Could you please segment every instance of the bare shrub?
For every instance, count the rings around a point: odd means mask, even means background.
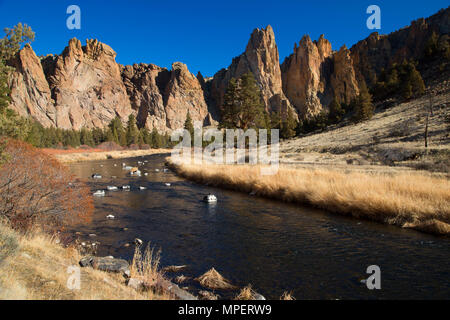
[[[21,230],[29,230],[33,225],[38,225],[48,231],[63,224],[89,220],[93,210],[93,201],[88,188],[71,174],[68,169],[50,156],[26,143],[14,140],[8,140],[4,152],[7,159],[0,169],[0,216],[7,219],[13,228]]]

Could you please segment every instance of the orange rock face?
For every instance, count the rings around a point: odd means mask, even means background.
[[[227,69],[223,69],[214,75],[211,85],[211,95],[215,103],[215,107],[219,109],[223,102],[223,98],[229,81],[232,77],[236,79],[248,72],[252,72],[261,90],[263,101],[267,110],[277,111],[286,109],[290,104],[283,92],[278,49],[276,44],[273,30],[270,25],[263,29],[255,29],[251,35],[249,42],[244,53],[233,59],[232,63]]]
[[[16,69],[11,75],[9,79],[9,84],[11,91],[11,97],[13,102],[10,107],[22,116],[30,115],[46,127],[52,126],[56,125],[56,111],[51,98],[51,91],[47,82],[40,60],[28,44],[14,57],[10,64]]]
[[[358,86],[355,76],[349,50],[345,46],[338,52],[333,52],[330,42],[321,35],[318,41],[311,41],[310,37],[306,35],[301,40],[298,46],[295,45],[293,54],[285,59],[282,65],[283,90],[288,98],[297,110],[301,118],[309,118],[318,114],[327,107],[335,95],[342,102],[348,102],[358,94]]]

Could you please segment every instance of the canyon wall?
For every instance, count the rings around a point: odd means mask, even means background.
[[[233,59],[228,68],[220,70],[211,78],[205,78],[199,73],[195,77],[182,62],[174,62],[170,70],[151,64],[119,65],[115,60],[116,54],[112,48],[96,40],[87,40],[84,47],[78,39],[71,39],[62,54],[38,58],[29,44],[22,48],[9,63],[16,70],[8,77],[12,100],[10,107],[23,116],[30,116],[46,127],[53,126],[69,129],[104,127],[117,115],[125,122],[130,114],[136,115],[139,127],[155,128],[162,133],[182,127],[188,111],[194,120],[200,121],[205,125],[216,125],[220,118],[220,110],[228,83],[231,78],[238,78],[248,72],[252,72],[260,89],[266,110],[285,112],[289,109],[295,110],[299,118],[310,118],[327,109],[334,96],[342,103],[349,103],[359,92],[359,84],[364,81],[371,85],[383,68],[387,68],[392,62],[401,62],[405,59],[420,59],[427,42],[433,31],[438,34],[440,42],[449,44],[450,9],[446,8],[426,19],[418,19],[409,26],[387,35],[372,34],[367,38],[355,44],[350,50],[345,46],[334,52],[331,44],[323,35],[315,42],[306,35],[294,47],[293,53],[281,64],[273,30],[271,26],[253,31],[244,52]]]

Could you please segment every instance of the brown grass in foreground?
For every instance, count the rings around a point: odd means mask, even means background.
[[[81,290],[70,290],[67,286],[69,275],[67,268],[71,266],[77,266],[81,256],[75,248],[65,248],[58,244],[56,239],[37,231],[31,231],[24,235],[18,233],[0,222],[0,300],[128,300],[168,299],[168,295],[161,295],[150,292],[139,292],[125,285],[125,278],[119,274],[108,273],[90,268],[81,268]]]
[[[159,271],[160,257],[160,251],[155,251],[155,249],[150,247],[150,243],[146,248],[142,254],[140,246],[136,246],[133,259],[130,268],[131,277],[143,281],[144,285],[149,287],[153,285],[158,279],[162,275]]]
[[[434,234],[445,235],[450,235],[450,183],[448,179],[417,173],[403,173],[393,174],[346,172],[328,169],[295,169],[280,167],[275,175],[261,175],[260,170],[261,166],[255,165],[224,165],[204,164],[200,166],[186,163],[174,163],[169,158],[167,162],[178,174],[188,179],[198,182],[248,193],[252,192],[259,196],[303,204],[307,204],[333,212],[358,218],[362,218],[406,228],[411,228]]]

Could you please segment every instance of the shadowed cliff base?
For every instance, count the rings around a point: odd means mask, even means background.
[[[438,235],[450,235],[450,184],[447,179],[419,173],[403,173],[391,174],[350,172],[346,173],[330,169],[292,169],[281,166],[275,175],[261,175],[261,165],[222,165],[204,164],[200,166],[175,162],[168,158],[166,163],[181,176],[190,180],[210,185],[253,194],[259,196],[290,202],[310,205],[336,213],[422,231]]]

